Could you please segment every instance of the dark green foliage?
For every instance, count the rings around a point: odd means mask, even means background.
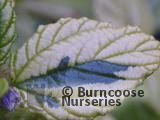
[[[160,115],[156,112],[157,111],[153,109],[148,103],[141,100],[137,100],[133,99],[135,100],[131,100],[125,103],[124,101],[124,105],[114,111],[113,114],[115,116],[116,120],[160,120]]]
[[[9,114],[7,111],[0,109],[0,120],[23,120],[21,119],[26,120],[46,120],[46,118],[40,114],[39,113],[35,113],[31,112],[26,109],[22,108],[21,108],[17,109],[17,110],[13,112],[9,112]]]

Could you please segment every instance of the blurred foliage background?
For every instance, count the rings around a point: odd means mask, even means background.
[[[116,26],[137,25],[145,32],[155,36],[156,38],[160,40],[160,0],[15,0],[16,4],[17,23],[17,27],[18,39],[16,43],[16,47],[20,47],[24,42],[26,40],[30,38],[40,24],[45,24],[52,23],[56,22],[59,18],[66,17],[71,17],[75,18],[86,17],[97,20],[101,21],[105,21],[113,24]],[[98,117],[97,120],[129,120],[127,119],[134,120],[160,120],[160,79],[159,81],[160,74],[160,69],[148,78],[142,87],[137,89],[144,89],[145,93],[145,97],[142,99],[137,98],[135,99],[128,99],[122,106],[117,109],[112,113],[108,115]],[[0,115],[5,115],[0,117],[0,120],[18,120],[23,118],[23,120],[45,120],[45,118],[37,113],[32,113],[23,109],[20,109],[14,112],[13,112],[6,115],[0,111]],[[24,114],[18,114],[19,112]]]

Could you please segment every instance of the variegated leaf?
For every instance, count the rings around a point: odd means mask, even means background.
[[[40,112],[50,119],[82,119],[94,117],[98,115],[102,115],[110,111],[115,107],[111,106],[69,106],[61,107],[62,89],[65,86],[72,86],[75,92],[78,86],[83,86],[88,89],[103,90],[117,89],[122,90],[126,89],[130,90],[133,89],[144,80],[158,68],[160,60],[160,43],[151,36],[145,34],[138,28],[129,26],[122,28],[117,28],[107,23],[101,23],[86,18],[76,19],[67,18],[59,20],[56,24],[41,25],[31,39],[26,42],[17,52],[12,59],[12,81],[19,90],[24,101],[26,107]],[[77,98],[76,92],[72,97]],[[125,99],[122,95],[121,100]],[[88,99],[94,99],[92,97]]]
[[[0,65],[5,64],[7,60],[10,55],[11,48],[13,43],[15,39],[15,14],[13,8],[13,1],[11,0],[0,0]]]

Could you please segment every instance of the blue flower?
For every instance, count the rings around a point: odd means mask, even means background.
[[[20,104],[20,97],[19,93],[15,90],[13,89],[9,89],[7,93],[0,99],[0,106],[4,107],[5,108],[10,111],[13,111],[16,107],[18,104],[19,102]]]

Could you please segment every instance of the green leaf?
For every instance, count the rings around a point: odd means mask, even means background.
[[[11,48],[13,43],[15,39],[16,34],[15,33],[15,14],[13,8],[13,1],[11,0],[0,0],[0,65],[5,64],[7,60],[9,56],[10,57]]]
[[[29,111],[26,109],[22,108],[18,108],[17,110],[10,112],[8,112],[2,109],[0,109],[0,116],[1,114],[0,120],[22,120],[20,119],[27,120],[36,120],[34,119],[39,120],[46,120],[46,118],[40,114],[34,112],[34,113]]]
[[[7,92],[8,88],[8,82],[4,79],[0,79],[0,97],[1,97]]]
[[[133,99],[133,100],[128,101],[123,105],[112,113],[116,120],[128,120],[128,117],[131,120],[159,120],[160,118],[160,116],[158,112],[154,109],[152,107],[149,103],[146,102],[141,100],[137,100]]]
[[[11,78],[14,85],[18,88],[24,102],[25,106],[32,110],[38,111],[50,119],[67,119],[65,118],[74,119],[78,119],[79,117],[86,118],[91,118],[98,115],[102,115],[114,109],[114,106],[88,106],[90,107],[84,106],[80,107],[72,106],[70,107],[66,106],[62,107],[61,103],[62,93],[62,87],[70,85],[75,92],[78,86],[82,86],[90,90],[94,88],[95,90],[99,89],[104,90],[116,89],[123,90],[129,90],[133,89],[141,83],[158,68],[160,61],[160,43],[151,36],[144,33],[138,28],[129,26],[121,28],[117,28],[107,23],[100,23],[96,21],[85,18],[77,19],[66,18],[60,20],[54,24],[44,25],[40,26],[34,36],[22,46],[12,58],[12,76]],[[72,98],[78,98],[76,93]],[[93,99],[93,96],[88,99]],[[120,99],[123,100],[124,96]]]

